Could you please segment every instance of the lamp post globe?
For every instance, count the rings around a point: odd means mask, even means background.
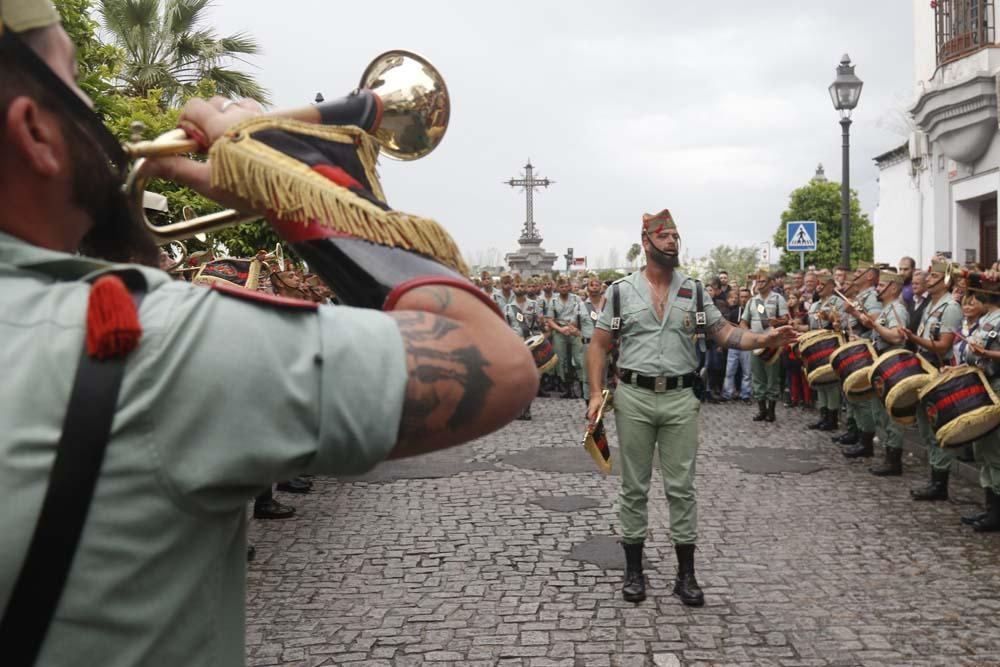
[[[851,123],[851,116],[859,101],[863,83],[854,73],[855,68],[848,55],[844,54],[837,69],[837,77],[828,89],[835,109],[839,111],[841,118],[840,122],[842,129],[842,166],[841,201],[841,265],[850,268],[850,198],[849,175],[849,130]]]

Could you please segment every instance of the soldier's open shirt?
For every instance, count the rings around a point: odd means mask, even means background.
[[[653,306],[649,286],[640,270],[614,283],[619,286],[621,307],[620,349],[618,367],[634,371],[643,375],[676,377],[694,372],[699,364],[694,339],[696,331],[696,301],[695,280],[675,269],[667,298],[662,321],[657,318]],[[612,331],[612,287],[606,294],[607,302],[596,325],[599,330]],[[722,315],[704,292],[704,311],[706,315],[706,331],[722,319]]]
[[[396,440],[407,375],[402,339],[394,321],[384,313],[339,306],[295,311],[277,309],[171,279],[162,272],[143,268],[149,289],[139,309],[143,332],[139,347],[129,356],[102,473],[68,581],[38,665],[155,665],[214,666],[244,664],[245,513],[248,500],[274,482],[301,473],[362,472],[387,456]],[[83,344],[90,286],[82,281],[60,282],[25,266],[58,261],[85,272],[95,269],[94,261],[42,249],[0,233],[0,364],[5,375],[0,385],[0,485],[5,497],[0,546],[0,600],[8,600],[40,510]]]

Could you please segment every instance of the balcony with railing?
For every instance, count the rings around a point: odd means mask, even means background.
[[[935,12],[936,62],[939,67],[960,59],[984,48],[1000,45],[996,44],[995,25],[994,0],[932,0],[931,5]]]

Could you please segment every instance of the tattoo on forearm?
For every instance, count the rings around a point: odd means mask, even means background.
[[[745,336],[746,332],[745,330],[739,327],[732,327],[726,342],[726,347],[732,349],[742,349],[741,346],[742,341]]]
[[[443,339],[459,326],[447,319],[423,313],[412,313],[405,316],[397,316],[398,325],[402,334],[409,372],[400,428],[400,441],[418,440],[442,424],[453,431],[473,422],[481,416],[488,392],[494,383],[484,371],[490,364],[476,346],[449,348],[445,345],[432,343]],[[457,401],[444,397],[449,385],[458,385],[460,392]]]

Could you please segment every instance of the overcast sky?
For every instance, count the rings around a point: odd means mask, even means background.
[[[260,40],[264,53],[254,60],[257,78],[272,91],[276,108],[306,104],[321,90],[327,99],[350,92],[370,58],[387,49],[404,48],[424,54],[444,75],[452,98],[452,121],[444,141],[433,154],[417,162],[395,163],[382,158],[381,175],[390,206],[439,219],[470,259],[513,251],[525,217],[524,194],[502,183],[519,175],[529,157],[540,175],[557,181],[535,197],[535,218],[547,249],[562,254],[570,245],[594,267],[615,247],[620,258],[637,239],[641,213],[669,208],[677,221],[687,253],[696,258],[718,244],[755,245],[772,237],[792,190],[807,182],[821,161],[831,179],[840,181],[841,143],[839,119],[826,92],[842,54],[849,53],[865,85],[852,129],[851,180],[869,217],[877,202],[877,173],[871,158],[906,141],[902,113],[912,99],[912,3],[902,0],[783,0],[533,1],[484,2],[296,0],[217,0],[210,17],[219,33],[248,32]]]

